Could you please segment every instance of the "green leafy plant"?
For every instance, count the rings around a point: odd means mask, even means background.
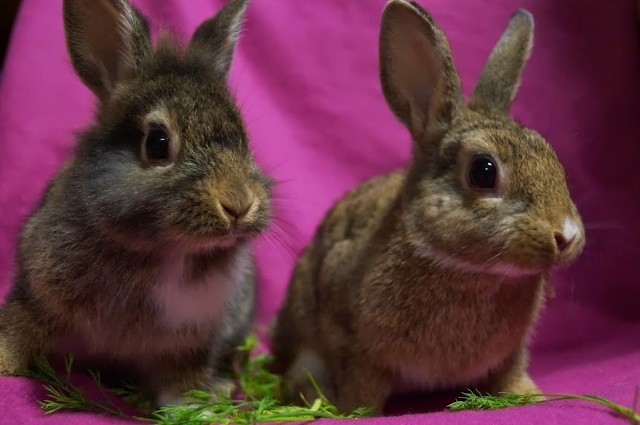
[[[47,395],[39,404],[48,415],[62,410],[94,412],[135,419],[159,425],[193,425],[214,423],[225,424],[251,424],[265,422],[288,422],[307,421],[320,418],[356,418],[370,415],[370,409],[361,408],[345,415],[340,414],[320,390],[311,376],[309,377],[319,396],[311,402],[305,402],[306,406],[287,405],[282,403],[280,390],[282,386],[281,377],[268,371],[267,366],[272,357],[263,354],[251,355],[259,340],[252,334],[241,348],[242,360],[239,369],[232,374],[237,383],[239,396],[235,397],[231,394],[213,394],[203,391],[194,390],[187,393],[188,403],[176,406],[165,406],[147,416],[133,417],[126,414],[115,404],[103,386],[98,372],[88,371],[101,392],[102,400],[98,401],[90,399],[82,389],[71,383],[71,375],[73,367],[73,357],[65,358],[64,376],[59,376],[45,357],[37,358],[28,376],[42,381]],[[141,391],[132,384],[128,383],[109,391],[135,406],[145,406],[146,401]]]
[[[47,395],[44,400],[39,401],[40,406],[47,414],[51,414],[61,410],[71,410],[104,413],[121,417],[128,417],[112,400],[104,391],[100,376],[97,372],[90,371],[90,375],[102,392],[103,401],[96,401],[87,397],[82,389],[71,383],[71,375],[73,368],[73,356],[69,356],[65,358],[64,370],[65,374],[63,378],[58,374],[45,357],[37,356],[34,362],[33,369],[24,375],[33,378],[42,382]]]
[[[635,405],[638,400],[638,390],[636,393],[634,408],[631,408],[618,404],[600,396],[590,395],[557,394],[553,393],[549,394],[517,394],[509,392],[504,392],[497,396],[472,391],[468,391],[463,393],[461,398],[448,405],[448,408],[453,411],[464,410],[487,410],[500,409],[508,407],[521,406],[561,400],[578,400],[590,402],[598,404],[610,410],[614,413],[629,420],[633,424],[640,424],[640,415],[635,409]]]
[[[268,371],[267,366],[271,360],[270,356],[262,354],[250,356],[257,343],[257,338],[252,334],[239,349],[244,355],[240,371],[235,375],[242,398],[220,397],[215,404],[210,402],[211,394],[200,391],[192,391],[187,394],[190,400],[188,405],[164,407],[153,413],[153,422],[160,425],[221,423],[222,424],[250,424],[264,422],[288,422],[307,421],[320,418],[355,418],[369,415],[371,410],[362,408],[346,415],[341,415],[320,390],[311,376],[309,376],[319,396],[314,401],[303,406],[284,405],[280,402],[282,382],[281,377]]]
[[[36,358],[33,369],[25,375],[40,380],[46,392],[46,397],[39,402],[45,413],[50,414],[63,410],[92,412],[112,415],[124,418],[135,419],[156,425],[196,425],[213,423],[226,424],[252,424],[266,422],[290,422],[307,421],[322,418],[357,418],[371,415],[371,409],[361,408],[342,416],[322,392],[310,374],[309,379],[319,396],[313,401],[304,400],[305,406],[286,405],[281,402],[282,378],[267,369],[272,357],[264,354],[251,355],[258,343],[257,338],[252,334],[239,349],[241,353],[241,364],[232,376],[237,383],[238,393],[235,397],[231,394],[214,395],[208,392],[194,390],[186,394],[189,402],[184,405],[163,407],[147,416],[132,416],[125,413],[115,402],[114,395],[133,406],[148,410],[149,402],[141,390],[131,383],[122,383],[119,388],[106,390],[97,371],[88,371],[101,393],[100,400],[90,399],[82,389],[71,382],[73,367],[73,356],[66,357],[62,374],[58,374],[45,357]],[[563,394],[518,394],[505,392],[495,396],[474,391],[467,391],[456,401],[448,405],[448,410],[487,410],[528,405],[559,400],[580,400],[598,404],[627,419],[633,424],[640,424],[640,414],[634,409],[640,397],[637,391],[634,408],[626,407],[599,396]]]

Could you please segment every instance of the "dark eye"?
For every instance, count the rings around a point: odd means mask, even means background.
[[[477,155],[471,162],[468,176],[470,185],[475,188],[484,189],[493,189],[496,185],[498,169],[496,161],[491,157],[487,155]]]
[[[169,159],[170,155],[170,139],[164,127],[160,125],[153,125],[146,137],[145,142],[145,148],[147,159],[151,161],[165,161]]]

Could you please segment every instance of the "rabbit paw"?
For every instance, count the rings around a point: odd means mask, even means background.
[[[332,401],[335,399],[331,377],[329,371],[321,358],[315,351],[308,349],[301,350],[286,376],[286,388],[288,396],[293,403],[311,402],[322,395]],[[318,393],[316,386],[321,390],[322,394]],[[313,377],[313,381],[309,378]]]
[[[528,374],[524,373],[516,378],[513,378],[509,384],[501,391],[525,395],[528,394],[534,394],[538,395],[541,394],[541,391],[537,385],[533,381]],[[541,401],[546,398],[542,396],[535,396],[536,401]]]
[[[212,395],[212,399],[225,398],[232,396],[234,391],[236,388],[236,384],[233,379],[227,378],[215,378],[210,386],[209,391]]]
[[[23,361],[20,361],[20,356],[16,355],[15,351],[11,349],[9,345],[0,337],[0,375],[14,375],[21,371],[25,370],[26,366]]]
[[[157,406],[178,405],[192,405],[194,400],[185,393],[189,391],[182,388],[174,387],[172,388],[168,388],[160,392],[157,398]],[[215,378],[205,389],[210,395],[209,402],[214,403],[222,398],[227,398],[231,396],[233,391],[236,387],[235,383],[232,379],[222,378]]]

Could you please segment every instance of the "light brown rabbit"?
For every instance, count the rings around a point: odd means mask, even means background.
[[[255,276],[249,241],[267,228],[271,214],[270,181],[253,161],[241,115],[229,93],[226,82],[246,1],[232,0],[216,16],[200,24],[185,50],[164,35],[153,49],[144,17],[125,0],[65,0],[63,7],[67,46],[75,71],[99,100],[95,123],[79,136],[73,158],[59,170],[38,206],[23,226],[17,258],[15,285],[0,312],[0,374],[10,374],[26,369],[36,354],[74,354],[81,360],[107,364],[134,376],[138,383],[149,391],[157,404],[180,403],[184,391],[197,388],[215,390],[228,386],[221,374],[229,366],[229,357],[250,330],[254,314]]]
[[[275,371],[284,373],[290,396],[296,401],[300,392],[308,398],[314,395],[304,370],[308,370],[342,412],[366,405],[380,413],[393,390],[405,389],[439,390],[475,387],[488,391],[539,392],[527,372],[527,342],[544,300],[544,290],[552,267],[570,262],[582,251],[585,241],[581,219],[569,193],[562,166],[546,141],[536,132],[526,129],[507,115],[532,43],[533,19],[524,9],[516,13],[490,56],[470,101],[465,103],[446,38],[428,13],[411,1],[391,0],[384,9],[380,39],[380,73],[385,99],[399,119],[408,127],[413,139],[412,160],[408,170],[374,178],[348,193],[332,207],[296,266],[286,299],[275,324],[273,343]]]

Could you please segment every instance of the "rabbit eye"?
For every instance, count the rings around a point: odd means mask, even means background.
[[[147,135],[145,141],[145,147],[146,157],[151,161],[165,161],[169,159],[170,155],[170,138],[162,125],[153,125]]]
[[[493,189],[496,185],[497,175],[498,169],[496,161],[491,157],[487,155],[478,155],[471,161],[470,166],[468,179],[472,187],[480,189]]]

